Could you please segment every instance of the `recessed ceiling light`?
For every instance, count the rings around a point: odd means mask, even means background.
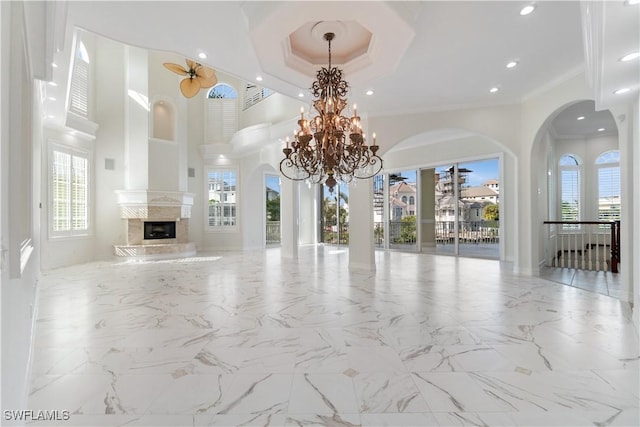
[[[50,119],[52,119],[56,117],[53,115],[50,115],[46,116]]]
[[[614,90],[614,94],[619,95],[619,94],[623,94],[628,92],[632,89],[628,88],[622,88],[615,91]]]
[[[52,81],[48,82],[49,85],[55,87],[57,86],[57,83],[56,83]]]
[[[260,82],[264,80],[263,79],[262,76],[258,75],[256,78],[256,81]]]
[[[367,90],[366,93],[366,95],[370,96],[374,94],[374,91],[372,90]]]
[[[51,101],[56,101],[56,98],[54,97],[49,97],[48,100]]]
[[[605,128],[598,128],[597,131],[600,132],[605,131]]]
[[[581,116],[577,117],[577,120],[583,120],[586,118],[584,116]]]
[[[497,87],[493,87],[488,91],[491,93],[495,93],[499,91],[499,88]]]
[[[207,57],[206,53],[202,52],[200,52],[199,54],[198,52],[198,57],[201,59],[206,59]]]
[[[511,68],[517,67],[518,63],[517,61],[511,61],[506,64],[506,67],[510,69]]]
[[[524,7],[523,7],[520,12],[520,15],[524,16],[529,14],[533,12],[535,9],[535,5],[528,5]]]
[[[55,62],[51,62],[53,63],[51,64],[53,68],[58,68],[58,66]]]
[[[630,61],[635,59],[640,58],[640,52],[634,52],[629,54],[628,54],[619,59],[621,60],[619,61],[625,62]]]
[[[304,93],[303,92],[299,92],[298,97],[302,98],[303,96],[304,98]]]
[[[636,5],[640,3],[640,0],[627,0],[624,2],[628,5]]]

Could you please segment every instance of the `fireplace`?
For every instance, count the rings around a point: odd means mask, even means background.
[[[157,221],[150,222],[146,221],[144,223],[144,240],[157,239],[176,239],[176,222],[174,221],[169,222],[165,221],[161,222]]]
[[[196,252],[195,244],[189,242],[189,220],[193,203],[193,194],[181,192],[138,190],[121,190],[116,192],[120,208],[121,218],[126,221],[125,236],[126,240],[125,244],[114,245],[114,252],[116,256],[134,259],[157,259],[194,256]]]

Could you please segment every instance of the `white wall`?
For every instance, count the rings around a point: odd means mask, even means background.
[[[33,75],[28,63],[37,63],[45,58],[37,56],[30,58],[29,39],[34,36],[24,25],[23,3],[14,2],[0,2],[0,234],[2,256],[0,281],[1,305],[1,350],[0,375],[1,379],[0,396],[2,410],[26,408],[26,401],[29,388],[29,371],[36,302],[40,250],[38,201],[40,197],[40,170],[31,168],[40,165],[41,129],[41,110],[36,106],[40,101],[38,91],[34,91]],[[34,249],[28,257],[20,250],[25,234]],[[36,4],[34,8],[44,7]]]
[[[640,253],[640,95],[627,110],[627,133],[628,137],[624,142],[623,152],[627,155],[625,162],[626,167],[623,172],[622,177],[625,183],[623,187],[623,196],[628,197],[628,211],[623,211],[623,219],[629,223],[629,232],[625,234],[624,243],[628,244],[629,248],[627,253],[629,260],[639,259]],[[633,312],[634,323],[638,329],[640,322],[640,267],[638,263],[628,262],[626,266],[622,267],[627,275],[629,287],[631,293],[629,301],[633,302],[635,308]]]
[[[124,45],[107,39],[96,36],[95,63],[95,81],[100,82],[109,82],[109,84],[97,84],[95,88],[95,119],[99,126],[96,133],[95,150],[95,196],[94,205],[96,257],[101,259],[113,257],[113,245],[126,243],[126,221],[121,219],[115,191],[124,189],[126,172],[124,143],[125,137],[125,115],[123,108],[127,94],[125,88],[124,59]],[[105,159],[113,159],[114,170],[105,169]]]
[[[241,213],[243,226],[243,249],[247,250],[260,249],[265,247],[266,205],[265,192],[265,174],[276,174],[275,169],[269,165],[263,164],[256,166],[259,162],[259,152],[254,155],[249,156],[243,160],[242,166],[247,172],[243,174],[243,187],[240,189],[243,209]]]

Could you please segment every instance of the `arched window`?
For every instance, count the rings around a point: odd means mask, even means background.
[[[620,168],[619,164],[620,160],[619,150],[613,150],[602,153],[595,161],[597,171],[598,183],[598,219],[603,221],[612,220],[620,220]]]
[[[213,88],[211,88],[208,94],[208,98],[213,99],[237,99],[237,93],[234,88],[226,84],[223,83],[215,85]]]
[[[580,216],[581,205],[580,184],[581,180],[580,173],[580,164],[575,155],[567,154],[561,157],[559,161],[560,191],[561,221],[580,221]],[[565,229],[577,227],[564,226]]]
[[[208,144],[229,142],[232,137],[237,131],[237,92],[231,85],[220,83],[211,88],[207,95],[206,103],[207,131],[206,138]]]
[[[415,198],[414,196],[410,196],[409,199],[409,203],[410,205],[414,205],[415,203]]]
[[[402,196],[401,200],[402,200],[403,203],[407,203],[407,198],[406,196]]]

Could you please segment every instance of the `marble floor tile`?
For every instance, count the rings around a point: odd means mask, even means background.
[[[358,414],[358,408],[354,386],[352,378],[344,374],[297,374],[294,376],[288,408],[288,414],[320,414],[324,415],[345,414]]]
[[[408,373],[371,373],[361,374],[354,377],[354,383],[359,405],[360,413],[374,413],[378,414],[385,413],[428,412],[431,410],[428,405]]]
[[[144,262],[102,261],[44,272],[39,283],[38,308],[28,402],[28,409],[69,411],[69,420],[32,421],[27,425],[109,426],[313,426],[455,426],[459,425],[532,426],[640,426],[639,340],[629,307],[612,297],[540,278],[519,276],[497,261],[399,252],[375,252],[376,272],[348,272],[348,249],[325,246],[303,246],[297,259],[283,259],[279,248],[248,252],[204,253],[192,258]],[[591,288],[611,286],[610,278],[599,275]],[[587,283],[591,276],[582,274],[571,277]]]

